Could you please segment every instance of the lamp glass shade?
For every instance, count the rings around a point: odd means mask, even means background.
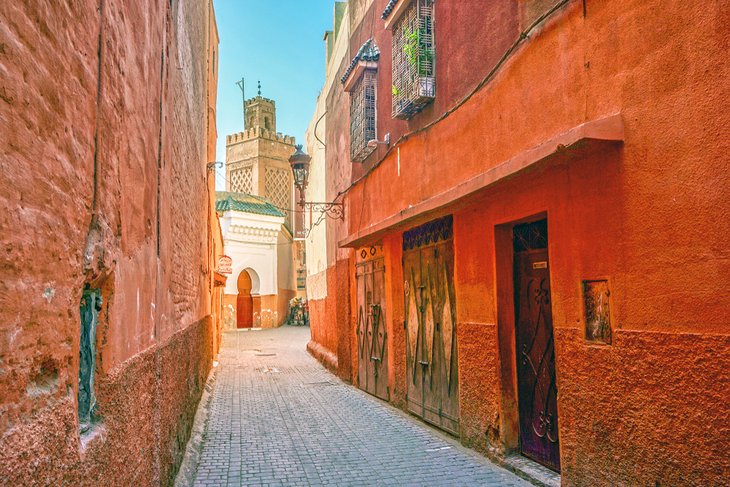
[[[307,187],[311,157],[302,151],[302,146],[298,145],[295,153],[290,157],[289,162],[293,173],[295,186],[303,193],[306,187]]]

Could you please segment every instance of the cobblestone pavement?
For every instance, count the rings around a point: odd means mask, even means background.
[[[304,351],[309,335],[309,328],[284,327],[276,330],[233,332],[224,334],[218,374],[212,394],[200,460],[194,486],[286,486],[326,485],[349,486],[377,485],[410,486],[521,486],[530,485],[514,475],[437,433],[425,425],[361,391],[338,380]]]

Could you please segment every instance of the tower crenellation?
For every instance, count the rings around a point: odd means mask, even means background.
[[[288,160],[294,150],[295,138],[276,131],[276,106],[275,101],[264,97],[260,95],[244,101],[245,113],[244,131],[226,136],[226,173],[228,191],[244,193],[264,197],[279,208],[286,209],[293,208],[293,178]],[[286,211],[285,225],[291,229],[291,213]]]
[[[276,131],[276,106],[274,101],[259,95],[244,102],[245,110],[245,129],[262,128],[271,131]]]

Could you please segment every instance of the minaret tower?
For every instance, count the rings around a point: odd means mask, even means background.
[[[274,101],[261,97],[261,86],[259,81],[258,88],[258,96],[254,98],[245,101],[246,114],[245,127],[246,130],[258,127],[263,128],[268,131],[276,132],[276,110]]]
[[[276,132],[276,107],[274,101],[261,96],[261,85],[259,81],[257,97],[245,100],[245,131],[226,136],[226,164],[227,190],[231,192],[245,193],[264,197],[276,206],[285,210],[294,209],[293,192],[293,180],[288,160],[294,152],[295,138]],[[291,212],[283,211],[287,215],[285,224],[291,232],[292,222]]]

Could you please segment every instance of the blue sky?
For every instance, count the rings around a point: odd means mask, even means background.
[[[213,0],[220,39],[219,56],[217,118],[218,139],[217,160],[225,161],[225,136],[243,130],[241,91],[235,84],[243,76],[245,80],[246,98],[255,97],[257,81],[262,81],[262,96],[276,100],[277,109],[277,131],[296,137],[298,143],[303,141],[305,131],[314,112],[317,96],[324,82],[325,57],[324,32],[332,28],[334,0]],[[224,188],[225,182],[220,176],[216,179],[218,188]]]

